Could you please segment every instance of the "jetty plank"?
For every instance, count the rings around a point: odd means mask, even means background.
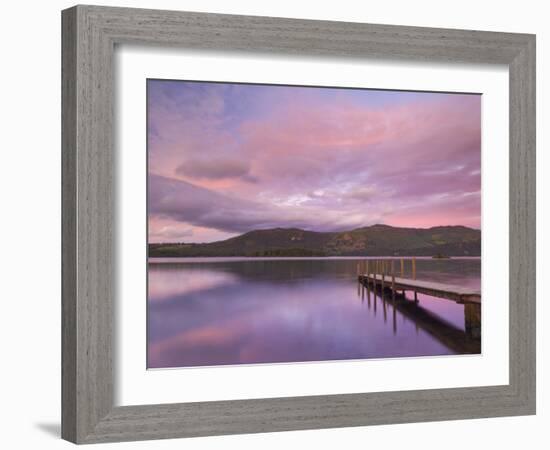
[[[436,282],[419,280],[400,277],[395,277],[391,284],[391,290],[408,291],[412,291],[436,297],[452,300],[458,303],[472,303],[481,304],[481,291],[466,287]],[[380,283],[384,286],[384,275],[372,274],[364,274],[359,276],[359,281],[373,284]]]

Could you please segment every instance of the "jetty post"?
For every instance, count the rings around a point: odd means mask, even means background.
[[[413,280],[416,280],[416,259],[413,255],[412,262],[412,276]],[[414,299],[415,303],[418,303],[417,291],[415,289],[414,291]]]
[[[366,284],[367,295],[368,307],[370,311],[371,302],[370,297],[371,287],[369,283],[369,277],[370,275],[367,271],[367,274],[366,283],[363,284]]]
[[[481,305],[472,303],[465,303],[464,306],[465,330],[467,335],[475,339],[481,339]]]

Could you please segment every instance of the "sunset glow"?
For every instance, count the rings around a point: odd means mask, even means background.
[[[228,238],[255,229],[295,227],[315,231],[342,231],[379,223],[396,226],[424,228],[441,225],[463,225],[479,229],[481,224],[481,95],[300,87],[148,80],[148,202],[149,242],[210,242]]]

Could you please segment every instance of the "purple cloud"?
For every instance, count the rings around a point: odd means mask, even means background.
[[[322,231],[341,230],[379,223],[400,226],[423,227],[458,224],[479,227],[481,219],[480,191],[481,187],[481,96],[469,95],[334,89],[155,81],[149,91],[149,192],[150,240],[211,241],[259,228],[296,227]]]

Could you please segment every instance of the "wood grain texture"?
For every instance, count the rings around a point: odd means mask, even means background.
[[[63,80],[68,95],[63,99],[63,134],[68,137],[63,140],[64,177],[67,181],[63,185],[63,221],[71,226],[63,231],[63,279],[68,288],[62,293],[63,315],[63,401],[73,406],[62,417],[62,437],[78,442],[92,433],[97,423],[111,411],[113,403],[112,343],[113,299],[113,211],[112,80],[112,43],[107,35],[96,28],[84,8],[74,8],[63,13]]]
[[[245,433],[528,414],[535,413],[535,41],[533,35],[381,25],[86,6],[77,6],[63,12],[62,78],[63,86],[62,189],[63,193],[62,300],[63,401],[62,436],[71,442],[84,443]],[[507,64],[510,76],[510,384],[499,386],[378,393],[370,393],[160,405],[113,407],[113,370],[114,258],[113,245],[115,200],[113,166],[115,160],[113,112],[113,46],[120,43],[183,47],[205,51],[215,50],[339,58],[374,58],[494,64]]]
[[[62,435],[67,439],[76,441],[76,424],[75,420],[77,407],[76,396],[76,357],[77,353],[76,316],[77,299],[76,282],[76,269],[77,265],[76,246],[76,97],[76,35],[75,30],[76,20],[76,10],[72,9],[62,15],[62,124],[62,240],[62,419]]]

